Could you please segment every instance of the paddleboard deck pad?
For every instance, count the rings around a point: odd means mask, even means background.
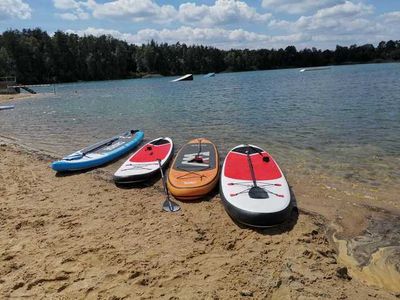
[[[224,161],[221,174],[220,189],[221,198],[226,210],[233,220],[248,226],[257,227],[266,227],[276,225],[283,222],[289,218],[291,213],[292,207],[290,191],[288,184],[280,168],[271,155],[259,147],[252,145],[239,145],[232,149],[227,155]]]
[[[113,178],[116,184],[131,184],[145,181],[154,176],[160,174],[159,164],[159,160],[162,168],[166,167],[170,161],[173,155],[173,143],[171,139],[167,137],[161,137],[147,143],[130,157],[115,173]]]
[[[168,178],[167,185],[170,192],[175,198],[182,200],[192,200],[204,197],[214,189],[218,181],[220,167],[218,151],[215,145],[210,141],[204,138],[199,138],[190,141],[181,148],[174,160],[171,168],[168,174]]]
[[[58,161],[53,162],[51,165],[52,169],[59,172],[74,171],[94,168],[112,161],[132,150],[141,142],[144,136],[143,132],[139,130],[132,130],[127,132],[126,132],[95,144],[75,152]]]

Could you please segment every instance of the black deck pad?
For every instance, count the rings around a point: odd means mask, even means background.
[[[194,171],[198,171],[208,169],[212,169],[216,167],[216,153],[214,145],[210,143],[201,143],[201,150],[199,154],[199,144],[186,144],[178,154],[177,158],[173,166],[174,170]]]
[[[261,153],[264,151],[256,147],[250,146],[243,146],[234,149],[233,152],[235,152],[243,154],[247,154],[248,151],[249,155],[257,153]]]
[[[170,143],[169,141],[163,138],[161,138],[151,143],[153,145],[162,145]]]
[[[269,198],[269,196],[267,192],[262,188],[258,187],[252,187],[249,191],[248,193],[250,198],[255,199],[265,199]]]

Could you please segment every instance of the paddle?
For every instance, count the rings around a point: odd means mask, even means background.
[[[264,199],[269,198],[268,193],[262,188],[261,188],[257,185],[256,178],[254,171],[253,164],[252,164],[249,152],[251,147],[249,146],[248,145],[248,150],[246,151],[247,159],[250,170],[251,175],[253,183],[253,187],[250,188],[249,193],[250,198],[259,199]]]
[[[201,145],[202,140],[200,139],[199,138],[199,142],[198,146],[199,144],[198,152],[193,159],[188,162],[192,162],[190,163],[194,162],[201,163],[203,162],[203,159],[201,155],[202,147],[201,148],[202,144]]]
[[[94,152],[100,149],[111,145],[116,141],[120,139],[120,136],[116,136],[106,140],[105,140],[81,150],[83,152],[78,152],[72,156],[73,155],[68,156],[62,159],[67,160],[69,161],[72,160],[80,159],[82,158],[89,153]],[[134,135],[139,130],[132,130],[131,129],[130,134]],[[125,133],[128,134],[128,133],[129,132]]]
[[[166,195],[166,199],[163,204],[163,210],[167,212],[176,212],[180,210],[180,206],[176,203],[171,200],[170,199],[169,193],[167,188],[164,175],[161,164],[161,160],[159,158],[158,160],[159,168],[160,170],[163,184],[164,192]]]

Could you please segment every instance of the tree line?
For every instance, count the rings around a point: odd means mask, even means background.
[[[189,73],[198,74],[212,72],[261,70],[296,67],[307,67],[353,63],[396,61],[400,60],[400,40],[394,41],[382,41],[376,46],[369,44],[359,46],[355,45],[348,47],[336,46],[336,50],[305,49],[298,51],[295,46],[289,46],[284,49],[260,49],[256,50],[242,49],[221,50],[214,47],[195,45],[158,43],[154,41],[139,46],[128,43],[106,35],[97,37],[90,35],[81,37],[76,34],[57,31],[51,37],[45,30],[37,29],[8,30],[0,34],[0,76],[16,76],[19,83],[27,84],[119,79],[140,77],[146,74],[177,75]]]

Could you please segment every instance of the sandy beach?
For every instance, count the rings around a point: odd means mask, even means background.
[[[118,163],[94,171],[58,177],[48,166],[53,157],[15,144],[5,139],[0,144],[0,211],[1,215],[0,264],[0,294],[2,298],[97,299],[361,299],[394,299],[400,295],[398,253],[399,230],[390,232],[383,226],[376,226],[379,219],[392,227],[399,224],[398,215],[391,215],[384,208],[368,207],[368,198],[357,189],[357,194],[348,196],[332,184],[328,186],[322,181],[311,188],[300,178],[293,177],[295,170],[288,176],[298,203],[299,214],[294,213],[290,221],[278,227],[259,231],[240,227],[231,220],[225,212],[217,194],[209,200],[196,203],[181,203],[182,211],[174,214],[161,212],[161,207],[164,197],[160,180],[148,188],[118,189],[110,180],[109,172],[117,168]],[[339,205],[347,214],[338,214]],[[368,197],[375,197],[374,191],[368,191]],[[381,206],[390,205],[381,201]]]
[[[21,93],[19,94],[0,94],[0,104],[12,102],[18,101],[31,98],[40,96],[42,94],[35,94]]]
[[[0,0],[0,299],[197,300],[321,300],[400,300],[400,86],[399,82],[400,62],[400,1],[370,1],[362,0],[328,1],[223,0],[181,1],[164,0],[130,1],[109,0],[101,1],[67,0],[59,1]],[[141,184],[126,186],[141,179]],[[170,195],[177,206],[167,201]]]

